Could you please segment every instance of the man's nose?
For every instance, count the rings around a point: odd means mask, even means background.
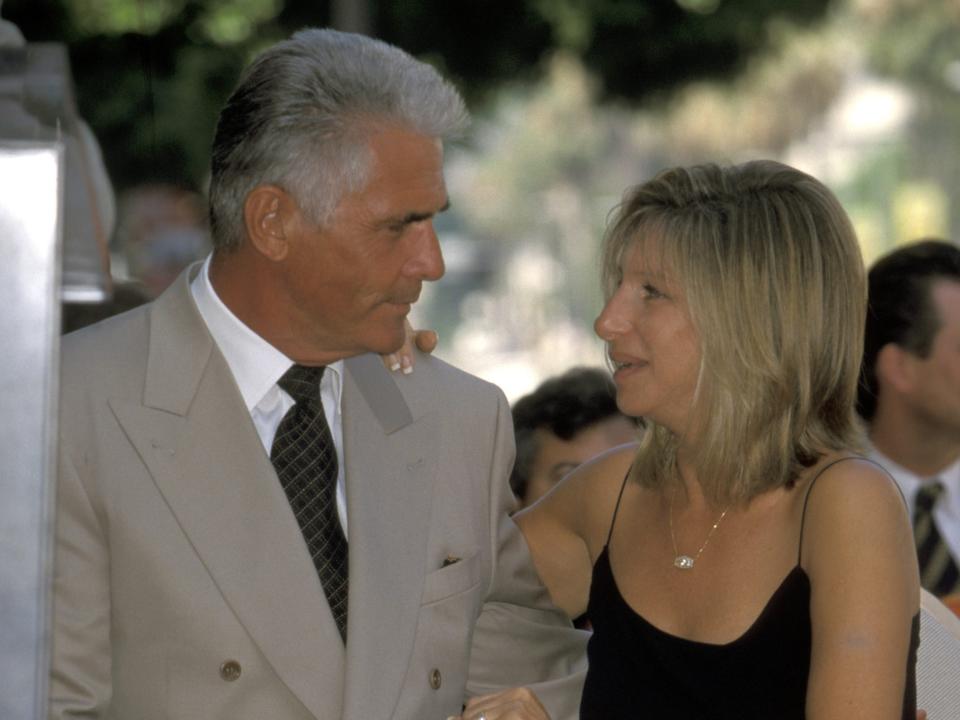
[[[421,227],[417,229],[412,255],[405,268],[405,275],[419,279],[433,281],[442,277],[445,271],[445,266],[438,237],[430,220],[423,222]]]

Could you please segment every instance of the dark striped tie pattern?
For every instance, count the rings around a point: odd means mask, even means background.
[[[319,389],[324,367],[309,367],[294,365],[278,380],[278,385],[295,400],[295,405],[288,410],[278,426],[270,457],[303,535],[342,638],[346,641],[348,590],[348,547],[339,519],[336,502],[337,464],[336,451],[320,400]]]
[[[933,512],[937,502],[944,491],[944,485],[938,480],[931,480],[923,483],[916,495],[913,522],[922,586],[934,595],[940,597],[960,591],[960,573],[935,523]]]

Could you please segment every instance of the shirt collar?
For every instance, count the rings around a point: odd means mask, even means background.
[[[871,457],[885,468],[892,475],[906,497],[911,508],[917,491],[922,483],[935,477],[943,483],[948,503],[960,510],[960,459],[956,462],[931,477],[922,477],[900,465],[882,453],[871,443],[869,448]]]

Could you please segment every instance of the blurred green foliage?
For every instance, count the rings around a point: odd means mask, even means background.
[[[866,242],[876,254],[889,249],[891,245],[929,234],[948,235],[960,226],[960,163],[956,162],[960,154],[960,4],[954,0],[850,0],[850,11],[857,24],[861,43],[872,70],[909,88],[912,101],[911,119],[892,145],[875,148],[865,160],[849,192],[862,204],[873,207],[879,220],[880,240]],[[896,200],[905,203],[910,198],[927,210],[907,214],[907,219],[895,217]],[[926,192],[917,192],[917,188],[934,189]]]
[[[101,141],[107,166],[117,187],[158,179],[198,188],[205,183],[208,148],[218,109],[237,80],[241,68],[258,50],[304,26],[331,25],[335,3],[325,0],[16,0],[7,0],[2,7],[4,17],[16,23],[30,42],[55,41],[69,44],[80,112]],[[541,80],[557,50],[581,61],[597,81],[596,95],[599,101],[652,102],[695,79],[734,77],[752,57],[770,45],[769,27],[783,20],[806,24],[823,18],[831,0],[459,0],[407,0],[403,2],[369,0],[369,32],[436,64],[462,88],[473,108],[482,108],[500,86]]]

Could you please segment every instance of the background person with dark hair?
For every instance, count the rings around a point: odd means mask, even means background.
[[[872,455],[891,472],[906,497],[912,515],[923,586],[941,598],[960,592],[960,367],[960,248],[946,241],[927,239],[899,248],[876,261],[869,272],[869,306],[866,323],[863,364],[858,396],[858,412],[867,423]]]
[[[517,400],[511,407],[518,455],[509,481],[523,508],[530,505],[553,487],[562,477],[587,460],[610,448],[635,440],[637,436],[637,423],[620,413],[616,403],[616,388],[608,372],[599,368],[577,367],[543,382],[531,393]]]
[[[511,475],[510,484],[520,503],[520,509],[533,504],[576,467],[610,449],[636,440],[638,436],[638,422],[620,413],[616,403],[616,387],[608,371],[592,367],[575,367],[562,374],[545,380],[531,393],[516,401],[512,409],[517,449],[517,456]],[[584,613],[571,619],[577,628],[590,628],[588,616]]]

